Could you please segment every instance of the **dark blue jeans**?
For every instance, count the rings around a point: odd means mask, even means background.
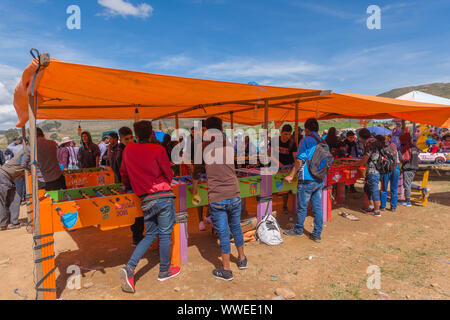
[[[364,190],[366,193],[369,200],[374,201],[380,201],[379,183],[380,181],[380,174],[367,174],[366,176],[366,180],[364,188]]]
[[[297,198],[298,202],[297,215],[297,222],[294,228],[294,231],[300,234],[303,234],[304,222],[306,218],[309,201],[311,201],[312,208],[314,213],[314,229],[312,233],[314,236],[319,237],[321,236],[323,225],[323,215],[321,199],[322,191],[324,183],[323,182],[309,181],[299,181],[298,187]]]
[[[391,208],[395,209],[397,208],[398,196],[398,185],[400,173],[400,166],[398,165],[395,170],[391,173],[382,175],[382,181],[381,204],[381,208],[386,208],[387,203],[388,185],[390,182],[390,190],[391,198],[390,200]]]
[[[127,264],[133,271],[136,268],[139,261],[154,242],[158,236],[159,238],[160,266],[160,272],[164,272],[168,271],[171,261],[171,236],[175,219],[175,207],[173,198],[161,198],[159,199],[142,201],[142,207],[146,229],[145,237],[140,241]]]
[[[230,254],[231,250],[230,237],[230,229],[235,242],[236,247],[240,247],[244,245],[244,241],[241,226],[241,198],[232,198],[234,199],[223,200],[209,205],[210,210],[210,214],[214,227],[218,232],[222,254]]]

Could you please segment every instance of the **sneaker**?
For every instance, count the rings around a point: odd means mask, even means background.
[[[362,213],[369,214],[372,212],[373,212],[374,208],[368,207],[370,208],[365,209],[365,208],[360,209],[364,212]]]
[[[412,206],[411,203],[412,202],[402,201],[398,203],[400,204],[398,205],[410,207]]]
[[[165,272],[160,272],[158,276],[158,280],[160,281],[164,281],[177,276],[181,273],[181,268],[178,266],[174,266],[176,267],[169,267],[169,270]]]
[[[209,217],[205,217],[204,220],[206,223],[212,225],[213,223],[212,224],[212,219]]]
[[[322,242],[321,241],[321,237],[320,236],[316,236],[312,234],[309,236],[310,239],[318,243]]]
[[[290,213],[288,208],[283,208],[283,209],[282,213],[288,215]]]
[[[220,279],[225,281],[229,281],[233,280],[233,275],[231,270],[218,269],[214,269],[212,273],[215,278]]]
[[[380,208],[380,211],[386,211],[386,208]]]
[[[291,236],[296,236],[300,237],[304,235],[303,234],[302,232],[301,234],[297,232],[293,229],[288,229],[290,230],[285,230],[282,232],[286,235]]]
[[[130,267],[126,266],[126,267],[119,270],[119,275],[121,283],[122,290],[126,292],[133,293],[135,293],[134,277],[134,273],[131,269]]]
[[[199,231],[205,231],[206,229],[205,223],[202,221],[200,221],[199,226]]]
[[[373,211],[366,214],[376,217],[381,217],[381,215],[380,211]]]
[[[245,259],[241,261],[242,260],[238,260],[238,263],[237,264],[239,269],[242,270],[247,269],[248,260],[246,256]]]
[[[7,226],[7,230],[10,230],[17,229],[21,228],[21,224],[20,223],[18,224],[11,224]]]

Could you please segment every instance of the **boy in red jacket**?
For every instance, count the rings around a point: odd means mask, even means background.
[[[141,198],[146,228],[146,235],[138,244],[126,266],[119,271],[122,289],[127,292],[135,293],[134,276],[134,271],[139,261],[153,243],[159,236],[160,269],[158,280],[164,281],[180,274],[180,267],[170,267],[171,255],[171,236],[175,218],[174,194],[171,187],[171,183],[173,176],[166,150],[162,146],[150,143],[150,139],[152,135],[152,124],[148,121],[141,121],[134,124],[134,129],[138,142],[129,145],[125,148],[120,172],[123,184],[128,188],[132,188],[133,192]]]

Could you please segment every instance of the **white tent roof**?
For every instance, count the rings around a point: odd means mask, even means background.
[[[431,103],[445,105],[450,105],[450,99],[445,98],[429,94],[419,91],[413,91],[406,94],[396,98],[396,99],[403,100],[414,101],[418,102]]]

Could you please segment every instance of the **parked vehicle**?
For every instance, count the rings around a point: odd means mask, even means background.
[[[420,153],[419,156],[419,162],[422,163],[428,163],[439,164],[450,163],[450,153]]]

